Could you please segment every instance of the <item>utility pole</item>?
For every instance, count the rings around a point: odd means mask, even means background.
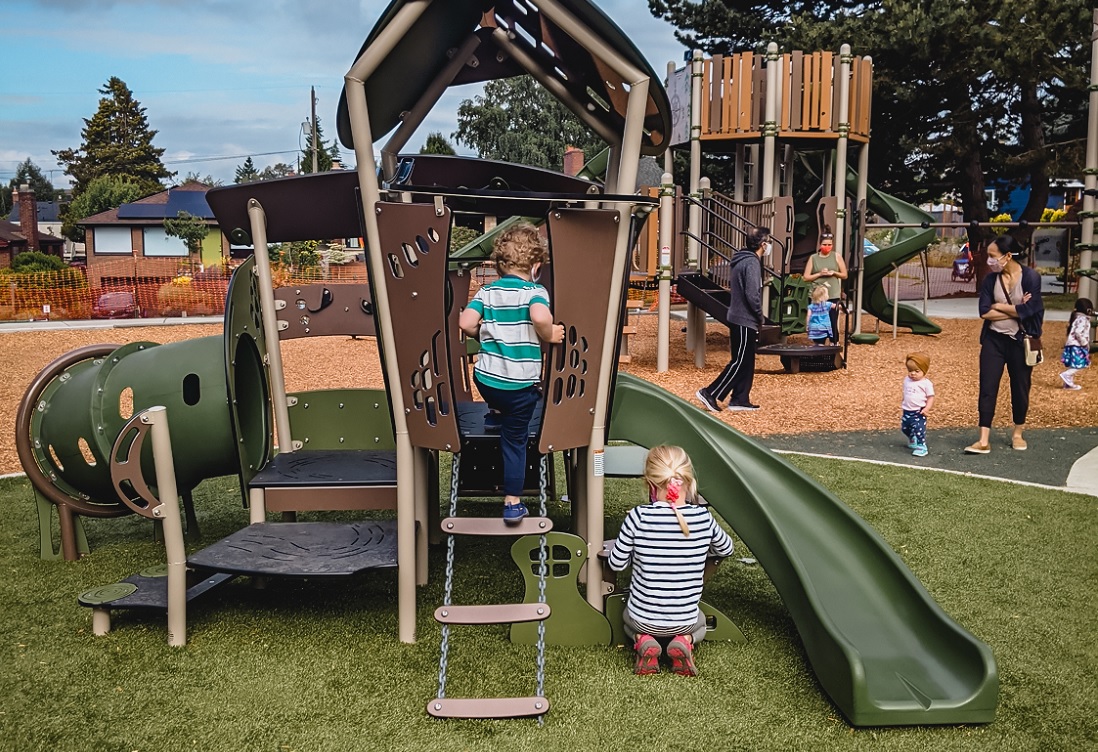
[[[315,87],[311,87],[311,128],[312,150],[312,171],[314,174],[318,172],[318,152],[317,133],[316,104]]]

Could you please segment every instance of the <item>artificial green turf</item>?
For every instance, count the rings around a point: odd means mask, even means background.
[[[796,457],[791,460],[824,483],[880,531],[949,614],[993,648],[1001,681],[998,719],[984,726],[853,729],[819,689],[781,600],[761,568],[728,561],[708,583],[705,598],[737,621],[748,637],[748,645],[707,644],[698,649],[699,677],[633,676],[629,651],[614,647],[549,648],[544,689],[553,706],[540,728],[535,721],[437,721],[423,710],[437,690],[439,628],[430,616],[441,600],[444,547],[431,550],[431,584],[419,590],[419,642],[409,646],[396,641],[395,571],[375,571],[352,580],[317,582],[272,580],[261,590],[239,580],[191,607],[187,647],[169,648],[162,615],[118,612],[110,636],[92,637],[89,610],[76,605],[78,592],[122,578],[163,559],[145,519],[85,520],[92,553],[75,564],[38,560],[37,521],[27,481],[0,480],[0,572],[0,750],[494,750],[498,749],[975,750],[1083,750],[1098,745],[1098,654],[1092,632],[1098,580],[1093,544],[1098,537],[1098,499],[968,478],[855,463]],[[447,696],[534,693],[534,648],[509,644],[504,627],[454,628]],[[456,600],[486,602],[522,597],[522,582],[509,557],[509,540],[461,541],[457,547]],[[247,524],[231,480],[213,480],[200,487],[196,501],[208,541]],[[643,497],[637,480],[608,483],[609,535],[628,507]],[[495,514],[495,502],[468,501],[463,506]],[[550,512],[561,525],[567,520],[567,506],[553,503]]]

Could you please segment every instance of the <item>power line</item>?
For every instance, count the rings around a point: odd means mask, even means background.
[[[285,151],[277,151],[262,153],[233,155],[196,157],[173,160],[167,160],[162,163],[168,165],[189,164],[227,160],[232,160],[245,159],[251,157],[257,157],[290,154],[296,154],[299,150],[289,150]]]

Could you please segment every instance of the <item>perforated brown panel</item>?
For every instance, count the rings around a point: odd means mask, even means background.
[[[610,287],[615,274],[623,277],[624,269],[613,269],[614,252],[619,225],[619,212],[608,210],[557,209],[548,214],[548,230],[552,260],[554,319],[565,326],[565,342],[550,349],[544,381],[546,402],[539,447],[544,452],[587,446],[590,442],[607,315],[610,305]],[[617,327],[617,315],[610,317],[611,326]]]
[[[274,292],[275,301],[285,301],[286,307],[276,312],[279,322],[285,322],[285,329],[280,328],[279,335],[282,340],[302,337],[339,335],[358,336],[375,336],[376,332],[369,284],[333,284],[317,283],[276,288]]]
[[[444,208],[437,215],[434,204],[410,204],[381,202],[376,205],[383,269],[370,272],[383,274],[387,284],[389,314],[392,320],[398,372],[388,386],[401,389],[410,439],[414,446],[454,452],[459,446],[453,385],[451,380],[446,301],[447,256],[450,230],[450,211]]]
[[[449,291],[447,300],[450,304],[447,326],[449,331],[451,352],[454,359],[452,365],[453,391],[457,400],[463,402],[473,401],[471,378],[471,366],[464,334],[460,330],[458,323],[461,311],[466,305],[469,299],[471,272],[467,270],[451,270],[448,274]]]

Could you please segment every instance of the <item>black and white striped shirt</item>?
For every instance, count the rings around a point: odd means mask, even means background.
[[[634,622],[660,629],[685,627],[697,621],[703,584],[703,575],[707,557],[711,555],[726,557],[733,553],[733,540],[717,523],[706,507],[684,504],[678,508],[690,528],[689,538],[683,534],[674,511],[668,502],[658,501],[633,508],[627,515],[609,557],[609,566],[615,571],[621,571],[632,562],[632,573],[626,611]]]

